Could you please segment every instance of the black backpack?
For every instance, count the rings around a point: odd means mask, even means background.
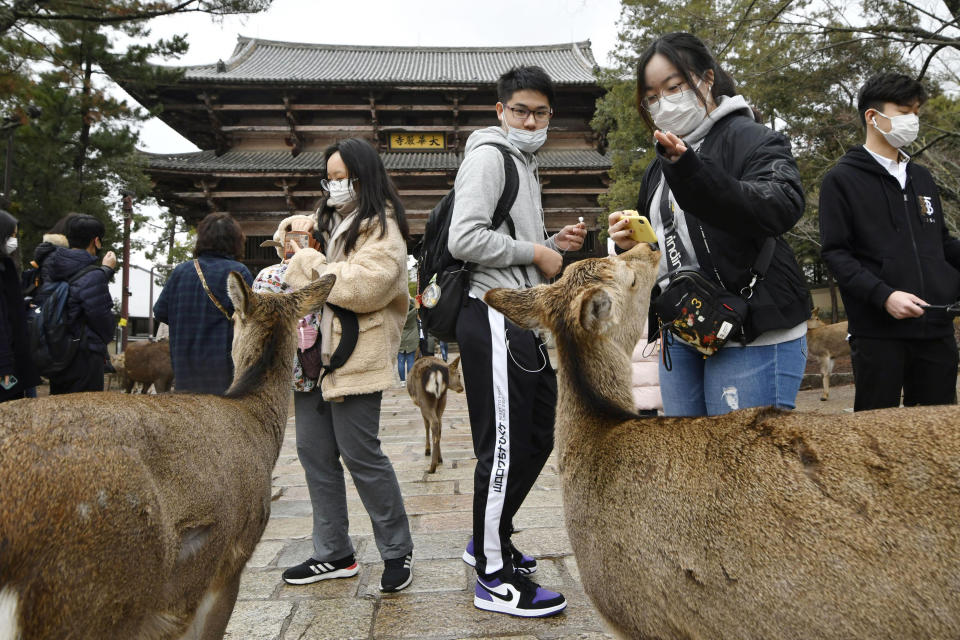
[[[450,222],[454,206],[455,193],[452,188],[432,210],[428,219],[423,237],[415,254],[418,261],[418,297],[420,301],[419,314],[423,331],[442,341],[448,342],[456,340],[456,322],[461,308],[465,305],[470,281],[470,272],[474,265],[454,258],[449,252],[448,241]],[[518,171],[510,153],[504,146],[494,143],[483,143],[497,147],[503,155],[505,175],[505,184],[493,214],[490,229],[497,229],[506,221],[511,237],[516,238],[514,223],[509,213],[516,199],[519,187]],[[430,307],[423,303],[423,291],[433,283],[440,290],[436,304]]]
[[[70,292],[70,284],[91,271],[97,269],[98,265],[88,265],[67,280],[44,283],[40,284],[27,315],[27,331],[30,352],[33,357],[39,374],[45,377],[49,377],[64,370],[71,364],[79,348],[86,342],[86,330],[81,325],[79,338],[73,336],[67,323],[66,307]]]

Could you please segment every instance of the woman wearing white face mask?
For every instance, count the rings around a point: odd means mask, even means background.
[[[349,470],[372,523],[375,542],[385,565],[379,587],[386,592],[398,591],[412,583],[413,544],[398,482],[391,462],[383,452],[378,437],[382,391],[396,385],[399,343],[408,308],[406,241],[409,234],[403,206],[376,150],[363,139],[346,139],[325,150],[326,178],[321,185],[329,194],[318,210],[316,248],[290,243],[286,250],[293,252],[282,278],[295,291],[325,274],[335,274],[337,279],[321,314],[319,335],[322,364],[333,367],[342,360],[352,318],[356,324],[356,341],[342,365],[326,372],[313,390],[294,393],[298,455],[303,466],[313,508],[313,556],[302,563],[285,571],[282,578],[289,584],[304,584],[326,579],[352,577],[359,571],[348,529],[346,496],[341,458]],[[294,220],[292,230],[307,230],[312,224],[302,228]]]
[[[0,265],[0,282],[2,282],[2,295],[0,295],[0,402],[24,397],[26,389],[35,387],[40,381],[29,353],[26,326],[26,307],[21,293],[20,282],[15,265],[11,257],[18,247],[17,228],[18,220],[4,210],[0,210]]]
[[[660,362],[661,391],[665,415],[717,415],[741,408],[770,405],[793,409],[806,361],[805,331],[810,305],[803,277],[792,250],[780,236],[794,226],[804,211],[804,197],[799,174],[786,137],[756,122],[754,112],[701,41],[688,33],[671,33],[655,40],[639,58],[637,91],[639,113],[655,136],[657,156],[643,176],[637,210],[651,221],[663,249],[654,298],[670,283],[671,275],[681,269],[694,269],[735,296],[750,282],[763,246],[773,250],[764,277],[754,285],[742,331],[707,359],[687,343],[665,333],[669,356]],[[621,211],[610,214],[608,232],[621,252],[635,245]],[[650,338],[658,334],[659,324],[651,313]]]

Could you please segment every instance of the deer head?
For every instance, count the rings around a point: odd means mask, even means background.
[[[460,357],[458,356],[449,364],[449,377],[448,388],[453,391],[460,393],[464,391],[461,374],[459,369]]]
[[[586,346],[599,339],[617,346],[629,354],[642,335],[660,254],[644,242],[629,251],[616,257],[588,259],[570,265],[558,281],[550,285],[542,285],[526,290],[493,289],[484,296],[484,300],[519,326],[532,329],[538,327],[548,329],[556,335],[559,344],[566,343]]]
[[[236,397],[254,389],[264,373],[279,359],[291,359],[295,343],[295,324],[299,318],[318,311],[325,302],[337,277],[333,274],[326,274],[310,285],[292,294],[254,293],[238,273],[230,272],[227,282],[227,289],[235,310],[233,317],[234,327],[232,350],[235,372],[234,382],[226,395],[230,397]]]

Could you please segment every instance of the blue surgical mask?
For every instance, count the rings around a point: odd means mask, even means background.
[[[548,126],[532,131],[512,127],[508,124],[504,123],[507,129],[507,140],[517,148],[522,151],[528,153],[534,153],[546,142]]]

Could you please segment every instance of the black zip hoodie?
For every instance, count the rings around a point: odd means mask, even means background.
[[[929,171],[913,162],[908,163],[905,189],[862,145],[849,150],[825,177],[821,186],[819,209],[822,247],[821,254],[837,281],[846,311],[851,335],[876,338],[919,339],[941,337],[952,334],[951,319],[942,312],[929,310],[918,318],[896,320],[884,309],[884,302],[896,290],[914,293],[929,304],[954,303],[960,295],[960,240],[950,236],[945,225],[938,190]]]

